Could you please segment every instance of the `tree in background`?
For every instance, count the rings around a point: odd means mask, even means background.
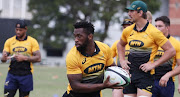
[[[101,29],[98,29],[95,35],[96,40],[104,41],[104,39],[108,37],[107,33],[110,25],[116,22],[120,22],[119,20],[119,16],[115,15],[118,13],[122,13],[125,9],[126,5],[135,0],[29,0],[29,11],[33,13],[33,18],[31,23],[32,25],[29,30],[31,35],[43,43],[44,47],[49,47],[57,49],[65,49],[66,45],[66,44],[71,37],[72,39],[73,25],[74,23],[79,20],[87,20],[93,22],[100,21],[101,23]],[[160,0],[141,0],[147,3],[148,5],[149,10],[153,13],[158,10],[159,10],[160,4]]]

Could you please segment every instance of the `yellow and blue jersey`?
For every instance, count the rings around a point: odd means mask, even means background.
[[[36,39],[33,38],[29,36],[25,36],[27,37],[22,41],[19,41],[16,36],[14,36],[6,40],[6,42],[5,42],[3,51],[4,51],[8,52],[11,56],[18,53],[21,54],[23,54],[25,56],[32,56],[33,52],[40,50],[39,49],[39,45]],[[10,64],[9,68],[9,72],[16,75],[24,75],[31,74],[33,71],[33,67],[32,62],[25,61],[19,62],[16,61],[15,58],[12,58]]]
[[[104,78],[104,73],[105,67],[107,67],[113,64],[113,60],[110,47],[107,45],[101,42],[95,41],[95,44],[96,50],[92,56],[90,56],[77,50],[77,48],[75,46],[71,49],[67,55],[66,60],[67,74],[82,74],[82,83],[91,83],[95,84],[98,83],[102,83]],[[71,84],[68,84],[67,93],[69,94],[72,89],[70,85]],[[100,94],[100,91],[99,92]]]
[[[125,42],[129,44],[130,48],[128,57],[128,61],[132,64],[129,64],[130,68],[130,72],[135,70],[135,71],[143,73],[143,71],[139,70],[139,66],[142,64],[149,62],[153,62],[154,60],[154,58],[159,47],[163,46],[168,40],[163,34],[162,32],[158,30],[158,29],[148,22],[147,23],[143,29],[139,31],[136,29],[136,25],[134,24],[124,29],[122,34],[121,39]],[[151,74],[154,74],[153,70],[152,69]],[[149,71],[148,73],[150,73]]]
[[[155,74],[154,75],[156,79],[159,79],[168,72],[174,69],[176,65],[176,60],[179,59],[180,59],[180,47],[179,49],[180,45],[180,42],[173,37],[169,35],[167,36],[169,37],[167,37],[172,45],[175,49],[176,51],[176,55],[170,59],[166,62],[155,68]],[[154,60],[156,61],[157,60],[164,54],[164,50],[160,47],[158,48],[158,52],[157,52]],[[173,78],[172,78],[174,82],[175,80],[174,76]]]
[[[116,57],[116,63],[119,67],[120,66],[119,57],[118,56],[117,43],[120,41],[118,40],[116,41],[115,41],[111,47],[112,53],[113,58]],[[128,44],[125,46],[125,59],[129,58],[128,57],[129,51],[130,48]]]

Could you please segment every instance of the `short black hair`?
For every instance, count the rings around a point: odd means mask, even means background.
[[[17,20],[15,27],[18,28],[26,28],[27,24],[25,21],[26,20]]]
[[[170,19],[166,16],[162,16],[157,18],[156,17],[155,22],[158,21],[162,21],[166,26],[170,26]]]
[[[75,29],[80,28],[84,28],[86,30],[87,34],[94,34],[94,26],[91,22],[85,21],[79,21],[81,22],[76,22],[74,25],[74,27]]]

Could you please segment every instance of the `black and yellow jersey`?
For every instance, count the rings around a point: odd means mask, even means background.
[[[16,54],[22,54],[26,56],[32,56],[32,53],[39,50],[39,45],[37,41],[33,38],[29,36],[25,36],[27,37],[22,41],[19,41],[16,36],[14,36],[6,40],[6,42],[5,42],[3,51],[6,51],[7,52],[12,56]],[[9,72],[16,75],[25,75],[30,74],[34,71],[33,70],[32,62],[25,61],[19,62],[17,62],[15,58],[12,58],[10,64],[9,68]]]
[[[67,74],[82,74],[82,83],[91,83],[93,84],[98,83],[102,83],[104,78],[104,73],[105,67],[107,67],[113,64],[113,60],[110,47],[107,45],[101,42],[95,41],[95,44],[96,50],[93,55],[94,56],[90,56],[83,53],[79,52],[75,46],[71,49],[67,55],[66,60]],[[69,83],[68,85],[67,91],[69,95],[69,93],[72,89]],[[100,91],[97,92],[100,93]]]
[[[166,62],[155,68],[155,75],[154,73],[155,79],[159,79],[168,72],[172,70],[173,70],[176,65],[176,60],[179,59],[180,59],[180,42],[173,37],[169,35],[167,37],[172,45],[175,49],[176,51],[176,55]],[[164,53],[164,51],[160,46],[158,49],[158,53],[157,51],[155,58],[155,61],[159,59]],[[173,76],[173,81],[175,81],[175,79]]]
[[[168,40],[163,34],[163,33],[158,30],[158,29],[148,22],[147,23],[143,29],[139,31],[136,29],[136,25],[134,24],[131,25],[124,29],[122,34],[121,39],[125,42],[129,44],[130,48],[128,57],[128,61],[132,64],[129,65],[130,69],[130,74],[132,71],[141,72],[139,73],[144,73],[143,71],[139,69],[139,66],[142,64],[149,62],[153,62],[154,60],[154,58],[159,47],[163,46]],[[154,73],[152,69],[151,72],[152,75]],[[147,73],[150,74],[150,72]]]
[[[116,41],[115,41],[111,47],[112,53],[113,58],[116,57],[116,63],[119,67],[120,66],[119,57],[118,56],[117,43],[120,41],[118,40]],[[125,50],[125,59],[129,58],[128,57],[129,51],[130,48],[129,45],[126,45]]]

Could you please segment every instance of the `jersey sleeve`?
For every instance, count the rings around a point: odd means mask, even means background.
[[[153,36],[153,40],[154,39],[156,44],[161,47],[165,44],[168,40],[163,34],[161,31],[157,30],[155,32],[151,34]]]
[[[112,56],[113,58],[117,55],[116,50],[117,52],[117,43],[119,42],[114,42],[114,43],[111,47],[112,52]]]
[[[129,34],[127,30],[125,28],[122,33],[121,39],[125,42],[127,43],[127,37]]]
[[[108,66],[112,65],[114,60],[113,59],[112,55],[112,51],[109,46],[106,48],[107,52],[107,57],[106,66]]]
[[[176,59],[180,59],[180,42],[178,42],[178,44],[176,46]]]
[[[69,53],[66,58],[66,62],[67,74],[81,74],[82,72],[79,66],[78,65],[78,61],[77,57],[75,57]]]
[[[5,42],[3,51],[9,52],[10,54],[10,41],[9,40],[5,40],[7,41]]]
[[[38,51],[39,49],[39,45],[37,41],[37,40],[34,39],[32,42],[32,52]]]

